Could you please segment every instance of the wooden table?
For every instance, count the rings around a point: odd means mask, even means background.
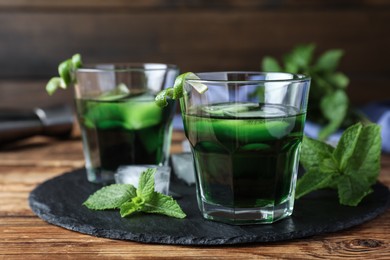
[[[341,232],[290,241],[274,243],[241,245],[242,246],[202,247],[159,245],[106,239],[89,236],[48,224],[33,214],[28,205],[28,198],[29,192],[42,182],[61,174],[84,166],[81,141],[77,134],[70,140],[57,140],[41,137],[31,138],[9,148],[0,150],[0,259],[39,259],[70,258],[86,259],[91,258],[154,258],[176,258],[206,259],[213,258],[232,259],[269,258],[288,259],[292,258],[301,259],[305,258],[310,259],[348,258],[355,259],[390,259],[390,210],[370,222],[357,226]],[[390,155],[383,155],[380,180],[390,187]],[[172,152],[176,153],[181,151],[181,142],[184,138],[183,132],[175,132],[173,136]]]

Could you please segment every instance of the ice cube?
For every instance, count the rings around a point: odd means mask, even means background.
[[[170,178],[171,168],[167,166],[147,165],[132,165],[130,166],[120,166],[117,171],[115,175],[115,179],[116,183],[121,184],[132,184],[137,188],[140,177],[142,172],[143,172],[149,168],[156,168],[155,179],[155,191],[168,195],[169,195],[169,190]]]
[[[178,154],[172,154],[171,156],[172,164],[174,171],[175,175],[189,185],[195,184],[195,172],[192,153],[182,153]]]

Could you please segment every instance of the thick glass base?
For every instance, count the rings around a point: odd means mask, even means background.
[[[236,225],[264,224],[270,224],[287,217],[291,215],[293,211],[294,199],[291,197],[284,202],[280,204],[272,206],[261,207],[251,208],[232,208],[226,207],[219,205],[211,204],[203,200],[198,200],[199,207],[202,214],[205,219]]]
[[[98,168],[92,168],[86,167],[87,177],[88,181],[93,183],[102,184],[111,184],[115,182],[114,176],[115,174],[115,172],[102,169]]]

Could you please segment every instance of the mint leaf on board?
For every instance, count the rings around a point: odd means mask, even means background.
[[[365,196],[372,192],[371,186],[375,183],[379,175],[380,169],[381,142],[380,127],[375,124],[362,125],[361,123],[357,123],[346,130],[343,134],[336,148],[331,147],[323,142],[306,137],[304,137],[302,145],[301,163],[307,172],[297,181],[296,196],[297,199],[315,190],[326,188],[336,189],[338,191],[339,201],[342,205],[354,206],[358,205]]]
[[[319,165],[321,161],[325,158],[331,158],[334,148],[326,143],[321,141],[304,136],[303,138],[300,159],[301,157],[301,163],[305,169],[315,169],[319,168]]]
[[[140,177],[137,190],[137,196],[145,200],[145,201],[149,201],[153,195],[154,191],[155,181],[154,182],[154,177],[156,170],[155,168],[150,168],[143,172]]]
[[[139,212],[162,214],[165,215],[178,218],[183,218],[187,216],[182,210],[177,202],[172,197],[154,191],[154,177],[156,170],[155,168],[149,168],[141,174],[137,190],[133,185],[127,184],[115,184],[104,187],[90,196],[83,204],[90,209],[94,210],[117,209],[119,208],[121,217],[126,217],[134,213]]]
[[[345,172],[350,175],[362,176],[362,178],[366,178],[368,182],[372,184],[376,182],[380,171],[381,141],[381,133],[380,126],[375,124],[369,124],[362,128],[362,129],[356,144],[355,149],[356,152],[351,157],[346,167]]]
[[[182,210],[176,201],[171,197],[160,193],[154,192],[152,199],[146,203],[145,202],[145,206],[142,210],[143,212],[152,213],[156,213],[165,215],[177,218],[184,218],[187,216],[186,215]]]
[[[95,210],[116,209],[120,207],[125,202],[130,200],[136,196],[136,190],[134,186],[129,184],[113,184],[108,186],[104,187],[97,191],[88,198],[83,204],[89,208]]]
[[[137,212],[142,211],[143,207],[144,207],[145,201],[144,199],[137,196],[137,197],[132,198],[132,200],[124,203],[120,206],[120,211],[121,217],[125,217],[130,215],[133,213]]]

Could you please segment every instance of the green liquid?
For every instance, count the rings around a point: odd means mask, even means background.
[[[246,103],[240,104],[234,103],[232,104],[221,104],[208,107],[202,107],[183,116],[186,135],[191,144],[195,161],[195,167],[197,172],[198,196],[209,203],[227,207],[244,208],[263,207],[277,205],[284,202],[290,195],[295,183],[299,149],[302,138],[302,132],[306,114],[299,114],[292,108],[278,105]]]
[[[168,108],[162,109],[155,105],[154,96],[140,96],[129,96],[124,98],[113,100],[94,100],[80,99],[76,100],[76,105],[83,138],[84,153],[86,158],[87,167],[97,172],[102,171],[114,172],[120,165],[148,164],[161,165],[167,158],[169,150],[169,140],[171,132],[171,120],[172,120],[174,104],[170,103]]]

